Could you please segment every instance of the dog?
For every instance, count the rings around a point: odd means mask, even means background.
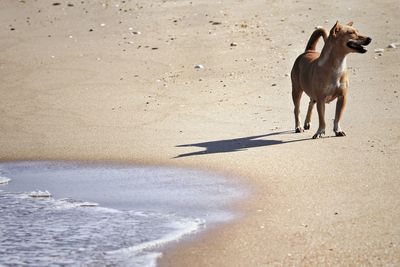
[[[330,31],[329,36],[323,28],[317,28],[312,34],[308,42],[304,53],[299,56],[295,61],[291,72],[292,90],[292,96],[294,105],[295,127],[295,132],[299,133],[309,129],[311,124],[311,117],[313,108],[317,103],[317,108],[319,119],[319,126],[317,132],[314,134],[313,139],[322,138],[325,134],[325,104],[329,103],[337,98],[336,109],[333,129],[336,136],[347,136],[340,126],[340,122],[345,108],[349,83],[346,63],[347,55],[351,53],[367,53],[365,46],[371,43],[371,38],[359,34],[358,30],[353,27],[353,21],[343,26],[337,21]],[[303,91],[310,97],[307,113],[303,129],[300,124],[300,102]],[[321,53],[316,51],[316,45],[321,36],[325,42]]]

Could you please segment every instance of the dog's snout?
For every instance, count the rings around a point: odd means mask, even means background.
[[[367,45],[371,43],[372,39],[369,37],[367,37],[365,43],[365,45]]]

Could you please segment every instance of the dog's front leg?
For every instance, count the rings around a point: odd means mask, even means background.
[[[342,117],[346,102],[346,94],[345,94],[342,96],[338,97],[336,105],[335,119],[334,122],[334,131],[336,136],[346,136],[345,132],[342,130],[339,123],[341,118]]]
[[[313,139],[315,139],[323,137],[324,134],[325,136],[325,127],[326,129],[325,121],[325,117],[324,119],[325,113],[325,100],[323,99],[317,101],[317,108],[319,119],[319,127],[316,133],[314,134]]]

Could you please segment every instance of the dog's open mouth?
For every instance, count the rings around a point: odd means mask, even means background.
[[[370,38],[365,39],[367,40],[361,41],[356,41],[352,40],[348,42],[347,41],[347,46],[352,49],[353,49],[360,53],[364,53],[368,51],[367,50],[364,46],[368,45],[370,42]]]

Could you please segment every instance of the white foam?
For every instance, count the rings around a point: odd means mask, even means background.
[[[0,175],[0,185],[3,184],[8,184],[11,180],[12,179],[5,177],[1,177]]]
[[[171,242],[174,241],[178,241],[184,236],[193,233],[197,232],[201,226],[205,227],[205,221],[200,219],[184,219],[180,221],[173,221],[167,224],[168,226],[176,230],[162,237],[162,238],[130,247],[108,252],[110,254],[127,254],[136,255],[140,252],[147,250],[156,248]]]
[[[49,191],[45,190],[46,191],[42,191],[38,190],[40,191],[30,191],[32,192],[28,193],[28,196],[35,198],[48,198],[52,196],[52,195]]]
[[[92,202],[82,201],[76,200],[69,198],[64,198],[57,201],[56,206],[56,207],[61,208],[67,208],[86,207],[98,207],[99,205],[98,203]],[[108,210],[112,210],[114,209],[110,209]],[[117,211],[116,209],[115,211]]]
[[[118,211],[114,214],[112,209],[98,207],[88,208],[82,208],[83,201],[77,201],[70,199],[56,200],[52,198],[46,198],[40,201],[32,201],[27,194],[4,193],[0,191],[0,210],[6,211],[1,218],[0,232],[4,233],[0,237],[0,251],[5,249],[10,252],[0,259],[0,264],[5,263],[17,264],[21,261],[28,265],[45,265],[51,260],[56,265],[73,265],[94,266],[101,265],[124,266],[155,266],[158,257],[163,255],[158,249],[167,243],[180,240],[184,235],[198,231],[206,223],[200,219],[182,217],[171,214],[163,214],[144,211]],[[36,250],[30,250],[33,245]],[[57,257],[55,261],[50,257]],[[18,232],[18,238],[14,237]]]
[[[142,243],[134,246],[129,247],[107,252],[108,255],[115,257],[122,258],[126,258],[129,263],[135,266],[147,266],[152,267],[156,266],[157,259],[163,256],[161,252],[155,252],[153,251],[169,243],[178,241],[185,236],[191,234],[196,233],[202,226],[205,227],[205,221],[200,219],[193,219],[191,220],[186,218],[180,221],[173,221],[167,224],[170,227],[175,230],[169,233],[158,239],[147,242]]]

